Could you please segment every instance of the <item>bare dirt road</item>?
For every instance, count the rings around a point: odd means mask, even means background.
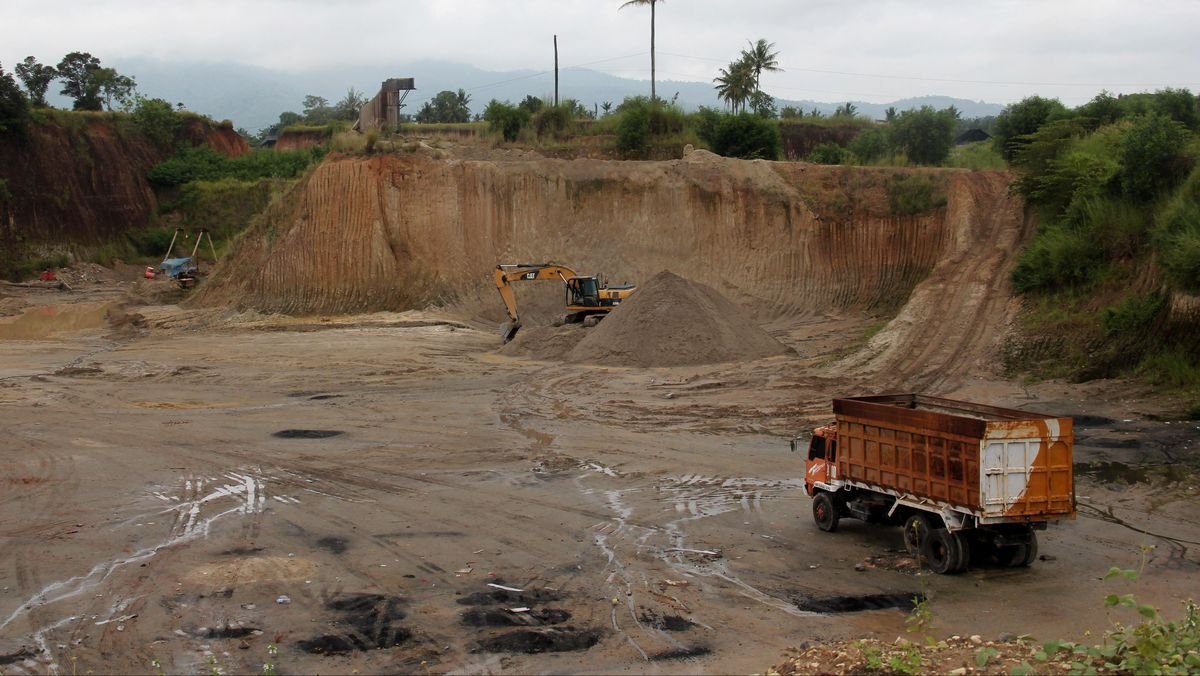
[[[631,369],[535,360],[501,354],[497,335],[446,313],[371,314],[323,321],[160,306],[129,308],[143,317],[115,331],[103,316],[125,289],[99,287],[82,293],[4,289],[26,307],[0,322],[0,669],[13,673],[199,672],[260,672],[267,661],[280,673],[418,672],[717,673],[761,671],[790,647],[836,638],[903,635],[907,604],[916,593],[929,596],[937,633],[1075,638],[1104,629],[1103,594],[1130,591],[1171,613],[1193,587],[1200,564],[1195,463],[1199,424],[1153,418],[1163,409],[1155,398],[1119,383],[1025,386],[990,378],[984,368],[952,368],[953,380],[936,380],[930,360],[856,376],[844,360],[861,350],[863,364],[883,352],[863,339],[871,322],[851,315],[776,321],[766,327],[796,354],[722,365]],[[959,576],[917,575],[900,553],[899,532],[847,521],[836,535],[817,531],[801,486],[802,458],[789,452],[787,438],[827,416],[830,396],[869,390],[880,373],[910,373],[929,391],[1077,416],[1079,519],[1049,529],[1040,540],[1043,559],[1027,569],[975,568]],[[1137,566],[1142,545],[1151,545],[1141,579],[1130,588],[1100,580],[1111,565]]]

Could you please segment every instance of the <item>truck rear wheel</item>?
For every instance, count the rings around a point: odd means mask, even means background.
[[[964,540],[958,535],[944,528],[937,528],[930,531],[922,551],[924,562],[929,569],[938,574],[948,574],[960,571],[965,568],[969,553]]]
[[[1030,539],[1028,543],[998,547],[996,553],[997,560],[1000,565],[1006,567],[1023,567],[1031,565],[1037,559],[1038,549],[1036,534],[1031,532]]]
[[[905,522],[903,529],[903,539],[906,552],[911,556],[916,556],[920,554],[925,540],[932,529],[929,518],[925,514],[917,513],[909,516]]]
[[[839,515],[835,504],[829,493],[822,491],[816,494],[813,499],[813,515],[816,525],[823,531],[828,532],[832,532],[836,531],[839,524]]]

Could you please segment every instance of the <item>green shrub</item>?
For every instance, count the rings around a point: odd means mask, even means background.
[[[805,159],[806,161],[818,164],[831,165],[852,164],[854,159],[854,154],[842,147],[834,143],[823,143],[816,146]]]
[[[483,119],[489,123],[489,128],[492,132],[500,133],[505,141],[510,142],[516,141],[522,129],[529,124],[531,117],[529,110],[522,106],[515,106],[506,102],[500,102],[493,99],[484,110]]]
[[[1200,293],[1200,224],[1196,224],[1189,230],[1171,235],[1165,238],[1160,257],[1160,262],[1170,280],[1191,293]]]
[[[1101,315],[1102,325],[1106,336],[1112,338],[1122,337],[1138,339],[1144,337],[1163,316],[1168,306],[1166,294],[1157,292],[1142,296],[1131,296],[1117,305],[1105,309]]]
[[[1192,137],[1184,125],[1161,114],[1154,113],[1137,119],[1124,138],[1121,153],[1122,168],[1119,177],[1123,193],[1133,200],[1147,202],[1177,185],[1191,169],[1191,162],[1181,153]]]
[[[1062,288],[1081,288],[1092,284],[1107,265],[1101,246],[1089,232],[1062,226],[1051,225],[1042,228],[1019,259],[1012,273],[1012,284],[1017,293],[1046,292]]]
[[[720,155],[748,159],[778,159],[782,146],[782,141],[778,122],[748,113],[743,113],[736,115],[724,115],[717,124],[711,139],[706,139],[713,151]]]
[[[1191,353],[1181,350],[1165,350],[1152,352],[1143,357],[1136,370],[1137,374],[1154,385],[1175,388],[1189,388],[1200,385],[1200,365]]]
[[[11,259],[0,261],[0,274],[9,281],[17,283],[36,278],[43,270],[67,267],[71,262],[70,257],[64,254],[58,254],[49,256],[38,256],[21,260]]]
[[[168,249],[175,234],[175,229],[168,227],[159,227],[151,229],[127,233],[127,237],[133,249],[139,256],[148,257],[163,257],[168,253]]]
[[[138,96],[130,118],[138,130],[152,143],[161,150],[169,150],[176,143],[176,135],[182,123],[182,118],[173,108],[169,102],[159,98],[150,99]]]
[[[885,129],[881,127],[872,127],[863,130],[847,145],[847,149],[863,163],[871,163],[887,154],[889,146],[888,141],[888,135]]]
[[[152,168],[147,175],[152,184],[163,187],[177,186],[198,180],[216,181],[225,178],[249,181],[265,178],[295,178],[301,175],[309,166],[324,155],[324,147],[290,151],[257,150],[235,158],[229,158],[207,145],[183,149],[174,156]]]
[[[981,141],[958,146],[952,149],[943,166],[954,168],[962,168],[974,170],[1002,170],[1008,167],[1000,153],[990,141]],[[851,148],[855,148],[852,143]]]
[[[936,183],[932,177],[923,173],[915,173],[897,176],[890,182],[888,188],[889,203],[893,214],[910,215],[926,212],[943,207],[947,204],[947,197],[940,184]]]
[[[573,107],[561,106],[546,106],[533,115],[532,125],[539,138],[548,137],[558,139],[566,137],[570,132],[574,123]]]
[[[1171,282],[1192,293],[1200,293],[1200,167],[1196,167],[1161,210],[1156,219],[1154,239],[1159,261]]]
[[[651,114],[648,106],[635,106],[627,109],[619,113],[616,130],[616,144],[619,151],[627,157],[643,157],[647,154],[651,132]]]
[[[993,143],[1006,160],[1011,160],[1015,152],[1026,142],[1023,137],[1038,131],[1044,124],[1068,116],[1068,110],[1058,99],[1048,99],[1037,96],[1030,96],[1017,103],[1006,107],[997,118],[993,130]]]
[[[936,110],[929,106],[923,106],[918,110],[902,111],[892,123],[890,129],[891,147],[904,152],[911,162],[919,165],[936,166],[941,165],[949,155],[953,142],[956,119],[954,112],[950,109]]]

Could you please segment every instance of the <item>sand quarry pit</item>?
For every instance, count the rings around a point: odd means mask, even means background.
[[[168,672],[259,673],[269,660],[280,673],[761,673],[791,648],[870,636],[888,644],[907,631],[902,600],[927,594],[937,637],[1005,634],[1076,640],[1105,630],[1104,594],[1133,593],[1173,618],[1200,568],[1196,467],[1200,430],[1171,416],[1170,402],[1126,383],[1014,383],[996,369],[996,347],[1011,319],[1007,274],[1028,227],[1002,173],[932,172],[948,196],[945,208],[901,219],[877,214],[892,172],[752,162],[476,162],[386,156],[327,160],[278,208],[300,214],[261,226],[182,306],[131,279],[93,282],[75,290],[3,287],[16,313],[0,323],[20,327],[35,318],[47,331],[0,330],[0,670],[7,674]],[[803,488],[803,457],[788,451],[791,436],[829,419],[831,396],[912,390],[1076,416],[1078,519],[1040,533],[1042,559],[1026,570],[976,566],[959,576],[927,576],[897,562],[902,546],[899,530],[844,520],[837,534],[817,531]],[[533,318],[507,347],[496,332],[504,311],[489,276],[497,262],[561,259],[577,253],[573,266],[641,284],[634,297],[594,328],[552,327]],[[129,331],[68,321],[80,312],[111,302],[141,320]],[[1112,565],[1143,568],[1136,586],[1098,581]],[[560,303],[560,283],[516,292]]]

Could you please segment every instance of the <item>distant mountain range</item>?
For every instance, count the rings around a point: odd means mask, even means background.
[[[479,113],[492,98],[517,102],[526,96],[553,97],[553,73],[528,70],[495,72],[452,62],[418,61],[405,64],[365,64],[359,68],[326,69],[292,73],[230,63],[189,63],[136,59],[129,59],[104,64],[136,78],[139,92],[144,96],[162,98],[218,120],[231,119],[235,125],[253,132],[276,123],[283,111],[301,112],[304,95],[315,94],[335,103],[352,87],[371,97],[377,92],[381,81],[390,77],[415,77],[417,89],[406,100],[407,111],[414,113],[438,91],[464,89],[471,97],[471,109]],[[560,71],[560,98],[574,98],[590,109],[607,101],[617,104],[628,96],[649,95],[649,81],[627,79],[588,69],[567,69]],[[938,96],[925,96],[883,104],[853,101],[860,115],[881,119],[889,106],[902,110],[928,105],[940,109],[954,104],[965,118],[997,115],[1004,107],[1000,104]],[[703,106],[722,107],[710,82],[659,81],[656,88],[663,98],[675,98],[686,111]],[[807,112],[816,109],[828,114],[844,102],[797,101],[777,98],[777,107],[796,106]],[[65,105],[61,99],[51,104]]]

